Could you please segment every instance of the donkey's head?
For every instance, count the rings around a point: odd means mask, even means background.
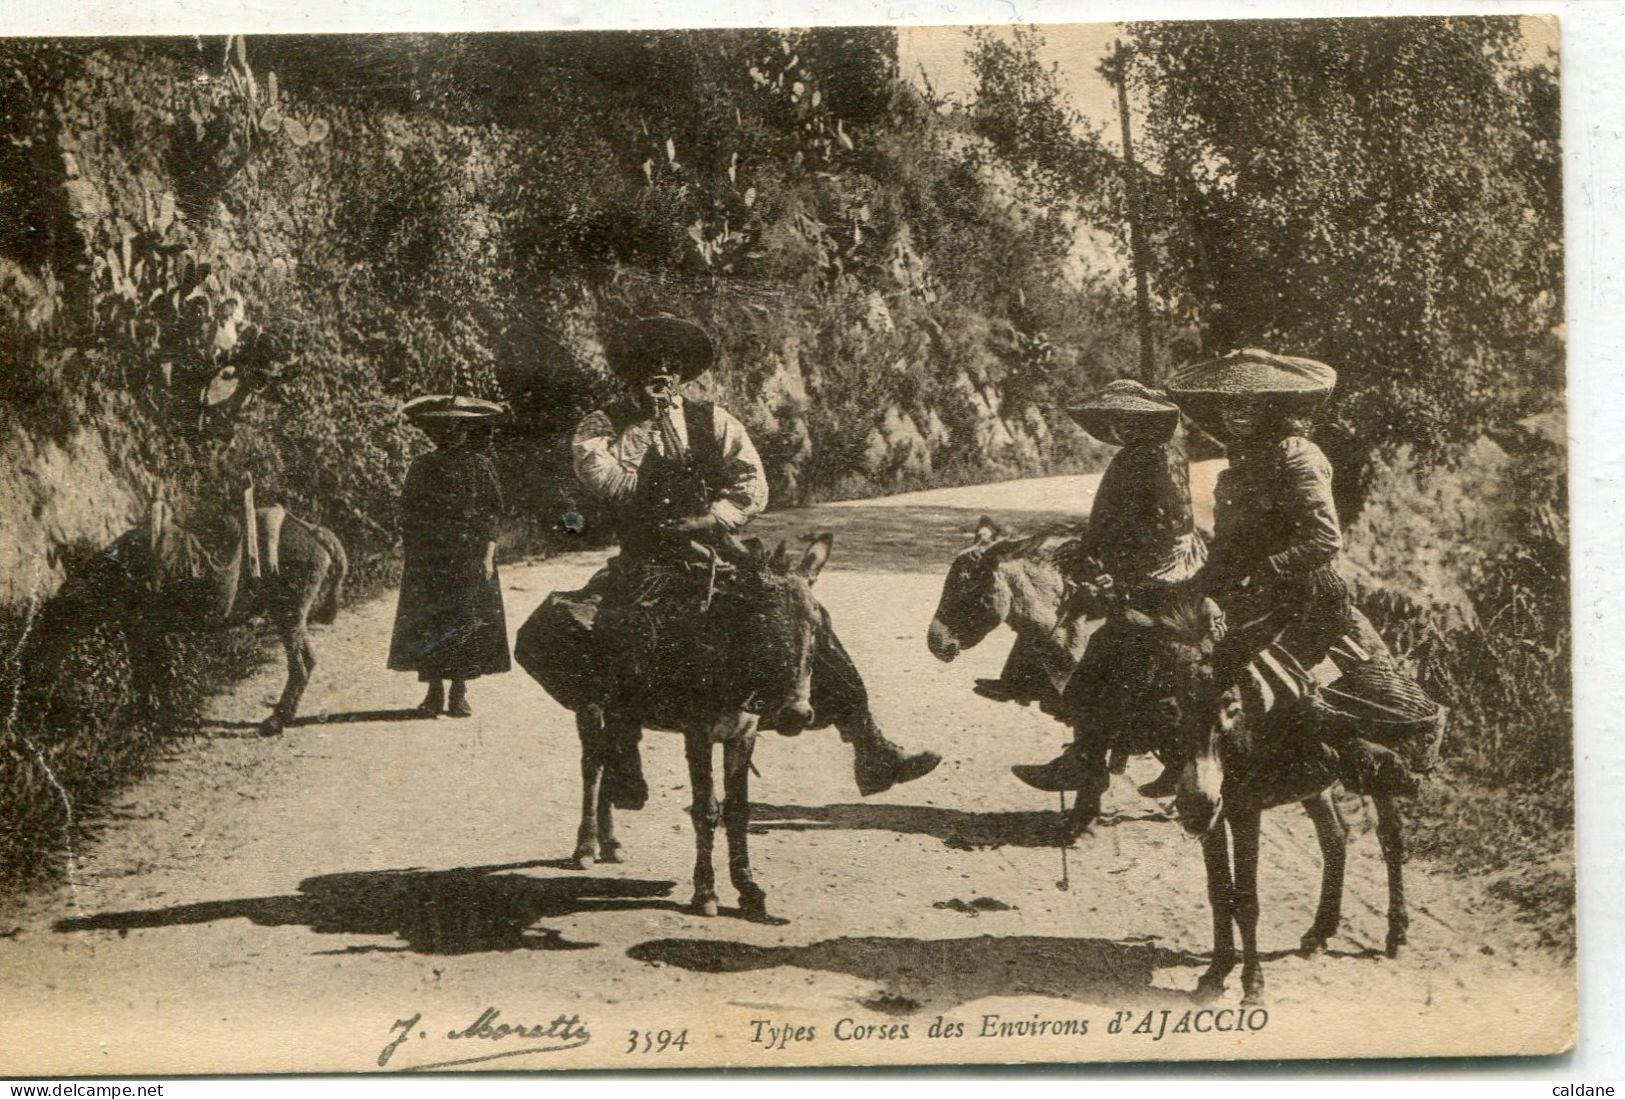
[[[142,615],[199,622],[226,616],[231,608],[237,587],[236,571],[211,557],[196,537],[176,521],[173,510],[162,498],[154,501],[146,517],[104,551],[130,596],[138,601]]]
[[[1051,635],[1062,614],[1066,588],[1061,562],[1077,547],[1078,528],[1056,528],[1021,538],[1006,534],[990,517],[980,518],[971,545],[955,556],[926,639],[931,653],[946,662],[954,659],[962,649],[972,648],[1002,623],[1026,634]]]
[[[757,699],[765,713],[774,714],[775,727],[784,732],[798,732],[814,722],[811,693],[813,659],[819,633],[824,629],[827,615],[812,593],[812,586],[829,558],[833,537],[826,532],[814,538],[798,563],[792,566],[783,542],[771,556],[754,545],[749,559],[737,570],[727,587],[730,662],[745,696]]]
[[[998,555],[988,553],[1004,532],[991,518],[984,516],[979,520],[972,544],[957,555],[952,564],[927,635],[928,647],[933,655],[945,662],[954,660],[961,650],[976,645],[1005,620],[1011,609],[1012,600],[1010,588],[999,567]]]
[[[1222,791],[1226,749],[1243,730],[1244,717],[1240,694],[1216,668],[1215,648],[1224,635],[1223,617],[1215,603],[1190,591],[1176,594],[1155,615],[1132,609],[1122,612],[1125,623],[1145,633],[1166,673],[1158,679],[1161,689],[1151,705],[1171,733],[1166,742],[1174,754],[1167,764],[1180,767],[1176,808],[1183,827],[1192,834],[1203,834],[1222,818]]]

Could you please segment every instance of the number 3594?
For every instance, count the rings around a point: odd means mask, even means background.
[[[659,1054],[674,1050],[681,1051],[685,1050],[690,1041],[686,1028],[679,1031],[664,1029],[656,1031],[631,1029],[628,1034],[628,1045],[624,1054]]]

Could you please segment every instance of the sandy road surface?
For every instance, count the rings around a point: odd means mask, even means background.
[[[217,724],[130,792],[62,889],[9,902],[0,922],[0,1073],[371,1070],[393,1037],[390,1070],[474,1059],[480,1068],[1199,1058],[1548,1051],[1564,1044],[1573,1026],[1572,972],[1529,947],[1474,882],[1411,865],[1412,945],[1397,961],[1380,957],[1387,895],[1369,813],[1355,800],[1344,929],[1328,954],[1306,960],[1287,953],[1310,922],[1319,869],[1311,827],[1296,808],[1267,814],[1262,862],[1268,1017],[1260,1032],[1174,1033],[1211,941],[1199,850],[1121,778],[1106,799],[1112,821],[1063,856],[1053,844],[1053,800],[1015,782],[1008,766],[1049,757],[1067,734],[1044,716],[971,696],[970,679],[995,672],[1009,644],[1004,633],[945,667],[929,657],[922,639],[947,561],[982,510],[1029,529],[1055,506],[1084,508],[1088,480],[1052,478],[774,514],[758,524],[764,536],[834,529],[838,548],[817,589],[869,682],[881,722],[897,741],[941,751],[946,762],[931,777],[867,801],[855,794],[847,751],[832,732],[761,741],[751,854],[779,925],[690,915],[686,773],[679,738],[652,733],[645,743],[653,795],[646,811],[621,816],[626,863],[569,870],[577,789],[574,725],[521,671],[475,684],[473,719],[408,720],[418,685],[382,669],[394,600],[354,607],[315,640],[320,661],[302,722],[274,741],[248,735],[281,680],[275,664],[213,705]],[[578,586],[598,559],[570,555],[503,570],[511,629],[553,588]],[[1034,1020],[1088,1020],[1087,1035],[983,1037],[989,1025]],[[532,1035],[454,1038],[491,1008]],[[768,1050],[769,1025],[810,1028],[813,1037]],[[684,1033],[683,1048],[632,1043],[630,1030]],[[963,1025],[960,1038],[931,1033],[938,1018]],[[1132,1033],[1151,1009],[1153,1033]]]

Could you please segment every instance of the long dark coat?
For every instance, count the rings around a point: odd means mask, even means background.
[[[483,577],[485,545],[494,539],[502,503],[494,470],[487,456],[473,451],[440,449],[416,459],[408,474],[401,496],[401,526],[405,555],[401,590],[388,661],[390,670],[418,672],[420,679],[466,679],[509,671],[510,663],[499,576]]]

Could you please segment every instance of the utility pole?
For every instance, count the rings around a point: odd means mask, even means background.
[[[1136,286],[1136,310],[1139,338],[1142,379],[1148,384],[1154,384],[1155,356],[1148,281],[1148,258],[1138,173],[1133,146],[1127,89],[1127,65],[1130,51],[1124,42],[1118,40],[1112,55],[1100,64],[1100,73],[1116,85],[1122,134],[1125,192],[1127,197],[1132,262]]]

